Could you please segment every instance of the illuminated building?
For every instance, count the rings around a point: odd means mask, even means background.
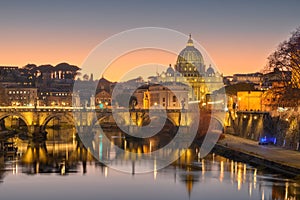
[[[3,107],[4,105],[11,106],[35,106],[33,105],[42,106],[72,106],[72,93],[74,81],[78,70],[81,70],[76,66],[70,65],[67,63],[61,63],[55,66],[47,65],[36,66],[35,64],[29,64],[21,68],[13,66],[4,66],[0,67],[0,83],[2,87],[0,89],[2,94],[4,94],[6,98],[1,98],[0,103]]]
[[[265,110],[265,108],[263,104],[264,92],[265,91],[261,91],[257,90],[258,91],[238,91],[237,94],[238,104],[238,108],[239,110],[248,111],[260,111]]]
[[[203,57],[199,50],[194,47],[193,41],[191,38],[191,34],[190,36],[186,46],[180,53],[178,56],[175,68],[182,76],[187,77],[194,77],[205,76],[206,71],[205,70],[205,66]]]
[[[111,94],[104,90],[101,90],[103,91],[98,92],[95,97],[95,101],[96,105],[105,104],[105,103],[110,104],[111,100]]]
[[[188,86],[184,84],[177,82],[166,82],[162,84],[151,84],[147,86],[142,87],[136,90],[134,94],[137,98],[137,104],[136,108],[145,108],[143,109],[155,108],[176,109],[187,108],[188,104],[187,105],[188,93]]]
[[[234,74],[233,77],[232,83],[236,84],[237,83],[251,83],[259,85],[261,84],[263,78],[263,74],[258,72],[254,73],[242,74]]]
[[[37,104],[40,106],[71,106],[72,104],[72,95],[73,95],[71,91],[55,90],[51,89],[53,90],[48,90],[42,91],[38,93],[38,97]]]
[[[37,98],[37,88],[31,88],[15,87],[11,87],[13,88],[7,87],[9,88],[4,88],[4,92],[6,101],[1,103],[8,106],[34,106]]]
[[[111,96],[114,84],[103,77],[98,81],[98,84],[96,90],[95,99],[95,103],[96,107],[98,104],[100,107],[101,108],[108,107],[106,106],[111,105]]]
[[[161,73],[156,80],[159,83],[168,82],[172,81],[175,82],[188,83],[192,89],[189,92],[188,97],[188,101],[196,101],[205,102],[206,95],[223,87],[223,79],[222,75],[215,70],[213,66],[209,65],[207,69],[202,55],[198,49],[194,47],[193,41],[190,34],[190,37],[185,48],[179,53],[174,70],[171,65],[170,65],[166,72]]]

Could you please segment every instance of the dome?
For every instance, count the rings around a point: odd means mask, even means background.
[[[174,72],[175,72],[173,68],[172,68],[170,64],[166,72],[167,76],[174,76]]]
[[[176,70],[183,74],[185,76],[198,76],[202,74],[205,74],[205,69],[203,56],[202,55],[198,49],[194,47],[193,41],[190,35],[187,45],[180,53],[177,59],[176,68]]]
[[[207,70],[207,74],[208,76],[212,76],[215,75],[215,71],[214,70],[211,66],[211,64]]]

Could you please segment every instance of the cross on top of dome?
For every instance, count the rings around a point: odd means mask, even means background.
[[[189,36],[189,39],[187,43],[187,46],[194,46],[193,43],[192,37],[190,32]]]

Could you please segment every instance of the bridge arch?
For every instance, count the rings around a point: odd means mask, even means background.
[[[161,120],[164,121],[165,125],[172,124],[174,126],[178,126],[173,118],[168,116],[167,118],[156,116],[152,116],[150,119],[149,116],[145,116],[142,120],[143,120],[142,123],[142,125],[146,125],[150,123],[152,122],[150,121],[155,121],[153,122],[157,121],[161,122]]]
[[[99,125],[105,123],[113,123],[115,122],[112,115],[102,115],[100,116],[94,117],[94,119],[93,119],[91,124],[92,126],[93,127],[97,125]]]
[[[143,126],[149,125],[148,124],[152,121],[157,121],[161,122],[161,120],[164,120],[165,121],[165,125],[171,125],[174,127],[178,127],[178,125],[174,119],[168,115],[167,118],[163,118],[158,116],[152,116],[150,119],[148,114],[146,114],[141,116],[140,116],[136,119],[131,118],[133,124],[130,125]],[[108,114],[110,115],[103,115],[95,117],[92,121],[91,125],[94,127],[97,125],[109,124],[110,125],[114,123],[117,124],[113,116],[114,115]],[[124,125],[124,126],[128,125],[129,122],[126,120],[130,120],[125,117],[119,116],[117,120],[118,120],[118,125]]]
[[[23,114],[16,112],[12,112],[14,113],[6,113],[0,116],[0,121],[4,120],[5,118],[9,117],[18,116],[16,117],[20,118],[26,125],[28,129],[30,124],[31,126],[31,124],[26,117],[22,115]]]
[[[40,126],[41,127],[41,131],[45,131],[46,127],[47,124],[53,119],[59,119],[59,120],[63,118],[67,120],[69,123],[74,125],[75,127],[75,122],[74,118],[72,114],[59,113],[55,113],[55,114],[50,115],[46,117],[43,121]]]

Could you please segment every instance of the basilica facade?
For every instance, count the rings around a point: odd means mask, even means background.
[[[210,64],[208,68],[201,53],[194,45],[193,41],[190,34],[186,47],[179,53],[176,64],[174,66],[170,65],[165,72],[163,72],[157,76],[155,81],[159,83],[170,82],[180,82],[186,84],[190,86],[188,97],[188,102],[195,101],[204,103],[208,101],[208,98],[211,98],[211,94],[215,91],[223,87],[223,76]]]

